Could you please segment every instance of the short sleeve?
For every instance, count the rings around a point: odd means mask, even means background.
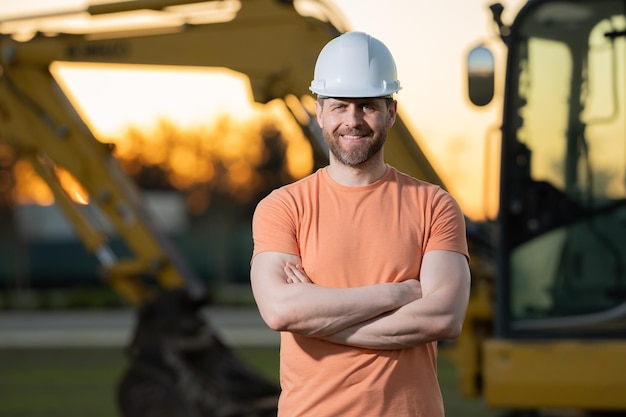
[[[262,200],[258,204],[253,215],[252,228],[254,247],[253,252],[253,257],[258,253],[271,251],[300,255],[298,245],[296,234],[296,214],[295,205],[288,193],[281,189],[275,190]]]
[[[426,247],[426,251],[433,250],[444,250],[453,251],[461,253],[469,260],[469,254],[466,231],[465,219],[461,209],[455,199],[448,193],[443,190],[439,189],[433,200],[432,213],[432,218],[430,234]]]

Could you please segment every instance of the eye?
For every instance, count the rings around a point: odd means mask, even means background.
[[[372,103],[363,103],[361,106],[363,111],[369,113],[369,112],[373,112],[377,110],[377,107]]]
[[[331,111],[339,112],[345,110],[347,106],[345,104],[341,103],[337,103],[335,104],[334,104],[330,107]]]

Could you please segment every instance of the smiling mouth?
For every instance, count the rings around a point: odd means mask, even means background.
[[[353,133],[349,134],[340,134],[340,135],[343,139],[351,141],[352,140],[360,140],[368,137],[369,135],[365,133]]]

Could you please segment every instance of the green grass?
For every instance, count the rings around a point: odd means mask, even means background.
[[[122,350],[89,348],[85,349],[0,349],[0,417],[118,417],[115,403],[115,387],[125,367],[125,358]],[[489,417],[497,415],[488,411],[483,407],[480,400],[467,400],[459,397],[456,385],[454,368],[443,359],[439,363],[441,384],[447,411],[447,417]],[[274,348],[247,348],[238,350],[241,357],[270,379],[278,380],[278,350]]]
[[[114,400],[115,383],[121,374],[124,364],[123,352],[109,349],[25,349],[21,350],[0,350],[0,415],[8,417],[71,417],[75,416],[106,417],[117,416]]]

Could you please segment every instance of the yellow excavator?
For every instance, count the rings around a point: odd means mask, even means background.
[[[13,33],[0,34],[0,140],[29,162],[52,190],[56,203],[70,220],[83,244],[99,260],[107,283],[138,309],[138,318],[130,348],[130,365],[120,384],[118,401],[121,412],[127,417],[170,416],[263,416],[275,413],[278,388],[246,367],[219,338],[199,312],[208,300],[207,289],[175,247],[155,225],[137,188],[122,171],[109,145],[97,141],[50,71],[54,62],[106,63],[226,68],[247,75],[255,102],[263,103],[282,99],[300,123],[318,158],[327,159],[327,151],[312,118],[308,86],[317,55],[327,42],[345,30],[335,23],[335,14],[324,2],[263,0],[226,1],[170,0],[134,0],[88,6],[86,12],[94,29],[39,33],[25,40]],[[413,175],[437,183],[441,181],[400,119],[388,139],[390,162]],[[121,19],[138,11],[158,17],[158,23],[137,28],[106,25],[106,19]],[[58,167],[68,172],[85,188],[87,205],[77,204],[63,187],[58,174]],[[85,212],[88,207],[103,215],[127,248],[122,255],[113,248],[110,234],[100,228]],[[215,21],[217,11],[232,17]],[[308,17],[297,10],[308,10]]]
[[[497,219],[483,224],[469,223],[468,235],[472,257],[473,288],[463,333],[456,341],[442,344],[441,351],[456,364],[462,393],[482,397],[489,406],[520,415],[537,415],[552,410],[574,413],[612,413],[623,416],[626,411],[626,211],[626,86],[626,13],[624,0],[533,0],[523,7],[512,25],[502,23],[502,6],[491,6],[500,36],[508,50],[504,95],[500,171],[500,207]],[[321,1],[253,0],[231,1],[137,0],[89,6],[86,11],[94,25],[94,30],[78,29],[40,33],[29,39],[19,39],[11,33],[0,34],[0,140],[28,160],[47,183],[84,244],[101,263],[107,282],[138,309],[138,319],[130,349],[130,363],[119,388],[119,406],[123,416],[271,416],[275,411],[278,388],[243,365],[198,312],[209,296],[206,287],[151,219],[136,186],[123,173],[108,146],[96,140],[49,71],[53,62],[72,62],[225,67],[248,76],[255,101],[283,100],[302,128],[318,158],[325,159],[327,151],[311,116],[308,86],[317,54],[324,44],[346,29],[330,7]],[[400,118],[388,135],[386,161],[416,177],[445,186]],[[122,256],[111,247],[109,235],[95,226],[62,187],[55,169],[60,166],[77,178],[88,194],[89,206],[103,213],[129,250]],[[476,105],[488,105],[495,91],[489,51],[483,47],[473,50],[468,61],[470,98]],[[123,17],[140,11],[158,15],[163,23],[139,29],[126,28],[104,29],[103,20]],[[201,18],[226,7],[233,17],[218,22]]]

